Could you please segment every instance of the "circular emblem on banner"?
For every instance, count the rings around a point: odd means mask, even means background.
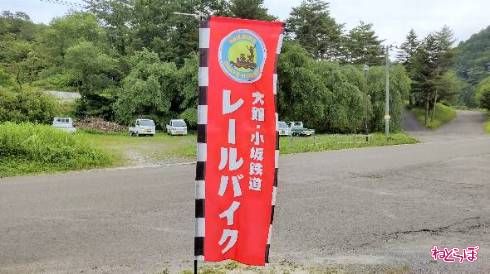
[[[267,55],[266,47],[260,36],[254,32],[246,29],[240,29],[230,33],[221,41],[219,49],[219,61],[221,68],[225,74],[235,81],[242,83],[253,83],[261,78]]]

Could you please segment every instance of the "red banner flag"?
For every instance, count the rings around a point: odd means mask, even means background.
[[[268,260],[272,222],[277,184],[278,144],[276,103],[277,83],[276,65],[282,44],[283,23],[216,17],[201,23],[199,44],[200,48],[198,126],[198,160],[196,170],[196,225],[195,254],[197,259],[213,262],[231,259],[250,265],[264,265]]]

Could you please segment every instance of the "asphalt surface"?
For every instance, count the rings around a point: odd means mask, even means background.
[[[409,110],[405,108],[405,109],[402,110],[402,128],[405,130],[413,133],[414,132],[420,133],[421,132],[429,131],[429,129],[428,129],[418,122],[414,113]]]
[[[481,128],[482,114],[474,112],[461,112],[456,120],[439,131],[416,133],[424,142],[422,144],[280,156],[280,183],[273,232],[271,254],[271,261],[303,265],[354,266],[358,271],[382,269],[387,265],[418,273],[490,273],[490,182],[489,178],[490,156],[490,137],[484,135]],[[194,221],[194,165],[165,167],[101,170],[45,176],[21,177],[0,179],[0,273],[157,273],[168,267],[172,272],[192,268]],[[479,260],[474,263],[453,264],[432,261],[429,250],[434,246],[464,248],[475,245],[480,245]]]

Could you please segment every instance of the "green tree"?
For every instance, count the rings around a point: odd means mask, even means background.
[[[65,16],[54,19],[50,24],[46,31],[42,33],[40,39],[45,51],[47,52],[54,63],[60,66],[64,63],[64,59],[68,49],[76,45],[82,41],[87,41],[100,47],[104,44],[103,38],[104,36],[103,30],[99,25],[96,17],[92,14],[84,12],[76,12]]]
[[[314,62],[308,52],[299,45],[295,43],[287,42],[284,46],[283,52],[280,57],[278,66],[279,80],[278,107],[279,116],[283,119],[291,121],[305,121],[306,125],[324,131],[327,127],[326,116],[328,108],[332,101],[332,92],[326,87],[322,78],[315,73]]]
[[[395,65],[390,67],[390,117],[390,129],[397,131],[401,129],[401,117],[404,106],[404,100],[406,100],[411,88],[411,81],[404,67],[400,65]],[[377,66],[375,67],[371,67],[368,74],[368,90],[371,100],[373,111],[370,124],[372,131],[384,131],[385,99],[385,67],[381,66]]]
[[[39,57],[36,47],[36,34],[44,28],[31,22],[29,17],[24,13],[19,12],[15,13],[7,12],[3,12],[0,18],[0,66],[5,68],[8,73],[12,75],[18,88],[22,88],[23,84],[27,82],[31,82],[37,79],[37,75],[44,66],[43,59]]]
[[[466,41],[460,44],[457,49],[457,56],[455,66],[459,76],[469,83],[471,86],[476,87],[482,80],[490,75],[490,25],[487,28],[472,36]]]
[[[171,110],[179,108],[175,104],[174,100],[177,96],[178,91],[176,86],[177,78],[177,69],[174,63],[165,63],[160,61],[158,54],[145,49],[143,51],[137,52],[132,56],[130,61],[132,68],[130,73],[123,81],[123,88],[115,104],[114,108],[117,120],[123,123],[128,123],[134,118],[138,116],[146,116],[151,117],[162,124],[174,114]]]
[[[117,61],[90,42],[80,42],[80,43],[67,49],[66,51],[65,64],[72,79],[71,84],[81,95],[82,97],[77,106],[77,114],[80,116],[100,116],[109,119],[113,118],[111,105],[114,94],[117,90],[117,84],[118,80],[121,76],[118,67]]]
[[[401,43],[400,49],[397,56],[398,62],[399,62],[404,65],[408,72],[411,73],[413,69],[414,56],[415,56],[417,50],[420,45],[420,43],[416,34],[414,30],[412,29],[411,29],[407,36],[405,42]]]
[[[455,49],[452,47],[456,40],[455,40],[453,31],[446,25],[440,30],[435,33],[435,37],[437,45],[437,52],[436,52],[438,60],[437,59],[438,65],[438,71],[441,75],[448,71],[454,65]]]
[[[184,60],[197,51],[198,37],[198,21],[191,17],[173,14],[175,12],[213,14],[221,15],[226,12],[226,1],[220,0],[180,1],[181,0],[159,1],[135,0],[132,16],[131,24],[133,25],[134,33],[132,41],[132,46],[134,50],[140,50],[147,48],[154,52],[158,53],[161,60],[165,62],[175,62],[179,67],[184,64]]]
[[[456,50],[456,58],[454,68],[457,72],[458,76],[462,78],[467,84],[467,85],[461,94],[459,101],[463,104],[470,107],[477,107],[478,103],[475,99],[476,86],[484,79],[490,75],[490,26],[471,36],[467,41],[460,43]]]
[[[198,67],[198,54],[194,54],[190,56],[190,58],[186,59],[183,67],[178,70],[177,74],[178,102],[176,102],[176,106],[178,103],[178,108],[177,112],[181,113],[180,117],[185,120],[190,127],[194,127],[197,126],[197,117],[198,93],[196,92],[196,88],[198,85],[198,76],[196,72],[196,68]]]
[[[476,93],[475,98],[476,96],[476,101],[479,103],[480,107],[490,110],[490,76],[481,81],[476,88]]]
[[[131,26],[132,15],[134,6],[134,0],[84,0],[88,7],[88,10],[95,15],[98,20],[102,23],[102,27],[105,28],[107,39],[110,45],[115,51],[124,56],[128,53],[128,46],[131,42],[133,33]]]
[[[425,118],[425,123],[427,126],[429,116],[430,104],[434,102],[435,90],[434,82],[437,65],[436,61],[438,57],[435,55],[436,49],[436,43],[434,35],[428,35],[424,40],[420,47],[417,50],[414,60],[414,64],[412,76],[413,83],[412,87],[411,100],[415,106],[424,108],[426,113]]]
[[[30,18],[26,13],[22,12],[17,12],[13,13],[9,11],[3,11],[0,16],[0,37],[8,35],[14,36],[17,40],[34,41],[37,36],[37,34],[43,27],[42,25],[38,25],[33,23]]]
[[[430,111],[434,112],[436,103],[442,100],[452,101],[455,96],[463,87],[453,74],[448,73],[452,65],[454,56],[454,51],[452,47],[454,40],[452,32],[449,28],[445,26],[440,31],[428,35],[417,49],[413,62],[413,70],[411,74],[413,80],[412,95],[412,101],[414,105],[425,108],[425,123],[428,124]]]
[[[2,64],[11,75],[13,75],[15,82],[20,89],[22,86],[28,79],[28,73],[26,65],[28,62],[28,58],[32,50],[32,46],[28,41],[22,40],[18,40],[12,37],[6,38],[0,41],[0,59]]]
[[[447,105],[452,105],[456,103],[456,100],[459,94],[464,88],[464,83],[460,80],[455,71],[449,70],[435,79],[434,84],[438,92],[437,93],[438,98],[437,99],[438,102],[442,102]]]
[[[66,65],[71,71],[74,78],[73,82],[79,93],[83,96],[98,94],[102,93],[106,89],[110,87],[114,84],[114,80],[117,76],[117,65],[116,61],[100,49],[90,42],[80,42],[80,43],[67,49],[66,54]]]
[[[355,133],[360,132],[363,128],[364,122],[367,117],[365,115],[365,109],[366,101],[368,104],[368,117],[371,108],[370,104],[367,100],[365,92],[360,89],[365,86],[363,76],[360,70],[356,69],[352,66],[341,66],[337,64],[326,61],[320,61],[315,64],[316,68],[316,72],[323,80],[328,90],[332,92],[331,100],[327,106],[325,116],[327,122],[323,129],[334,133]]]
[[[381,46],[382,41],[376,36],[375,32],[372,28],[372,24],[367,24],[362,21],[359,25],[350,30],[346,39],[345,46],[348,52],[347,61],[348,63],[357,64],[380,65],[384,63],[384,51],[382,45]]]
[[[308,0],[303,2],[299,7],[294,7],[286,23],[289,37],[297,41],[313,56],[318,59],[326,59],[330,60],[339,58],[343,55],[342,46],[342,33],[343,25],[337,24],[334,18],[330,15],[329,4],[322,0]]]
[[[268,10],[264,6],[264,0],[230,0],[230,4],[229,8],[231,16],[246,19],[266,20],[271,21],[277,18],[268,14]]]

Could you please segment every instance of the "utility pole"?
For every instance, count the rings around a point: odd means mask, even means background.
[[[389,46],[386,46],[386,52],[385,56],[386,60],[385,69],[386,78],[385,91],[385,117],[384,115],[385,123],[385,134],[387,138],[389,136],[390,128],[390,118],[391,120],[390,113],[390,108],[389,104],[390,98],[390,93],[389,88],[390,90],[390,86],[389,80],[390,82],[389,69],[390,62],[389,59]]]
[[[366,80],[366,87],[365,107],[364,113],[365,127],[366,142],[369,142],[369,136],[368,117],[368,106],[370,95],[369,97],[368,86],[368,75],[369,67],[366,63],[364,66],[364,76]]]

